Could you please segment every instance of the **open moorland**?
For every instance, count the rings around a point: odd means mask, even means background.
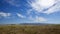
[[[39,26],[33,25],[1,25],[0,28],[0,34],[60,34],[60,25],[37,25]]]

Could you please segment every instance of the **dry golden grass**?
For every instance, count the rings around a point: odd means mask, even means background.
[[[60,34],[60,25],[49,25],[41,26],[37,26],[25,25],[26,26],[22,25],[6,25],[4,26],[0,26],[0,34]]]

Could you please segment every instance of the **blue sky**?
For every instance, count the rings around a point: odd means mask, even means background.
[[[0,24],[13,24],[26,23],[43,23],[56,24],[60,24],[60,0],[0,0]]]

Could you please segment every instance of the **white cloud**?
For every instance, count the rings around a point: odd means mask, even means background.
[[[35,21],[38,22],[43,22],[47,21],[45,18],[36,16]]]
[[[55,3],[57,4],[46,11],[44,12],[43,13],[49,14],[57,12],[60,10],[60,2],[57,2],[59,3]]]
[[[0,12],[0,17],[7,17],[11,16],[11,13]]]
[[[55,0],[40,0],[36,2],[38,3],[43,7],[48,7],[52,6],[55,2]]]
[[[17,16],[21,18],[25,18],[26,17],[22,15],[18,13],[17,12]]]
[[[54,13],[59,11],[60,7],[60,0],[48,0],[48,3],[47,0],[46,1],[44,0],[36,0],[34,1],[29,1],[27,2],[31,5],[32,9],[36,10],[38,13],[44,13],[49,14]],[[41,3],[41,1],[42,1],[42,2]]]
[[[46,22],[48,20],[43,17],[39,17],[37,15],[34,19],[31,15],[29,18],[29,19],[34,22]]]
[[[20,7],[20,5],[19,0],[5,0],[6,2],[14,6],[19,7]]]
[[[28,9],[27,11],[27,15],[31,14],[31,13],[33,9]]]

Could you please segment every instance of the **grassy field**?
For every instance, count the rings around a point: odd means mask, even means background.
[[[3,25],[5,26],[0,26],[0,34],[60,34],[60,25],[49,25],[41,26],[43,25],[39,26],[27,25]]]

